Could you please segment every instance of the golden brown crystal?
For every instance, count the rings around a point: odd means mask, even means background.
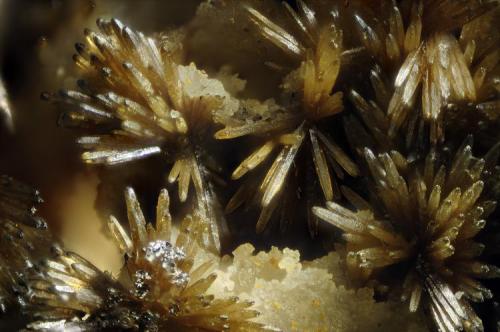
[[[105,134],[79,137],[78,143],[86,150],[81,157],[86,163],[112,165],[125,163],[159,154],[171,155],[173,165],[168,176],[168,183],[178,182],[180,202],[186,201],[191,183],[195,188],[198,208],[206,214],[206,230],[204,238],[204,245],[216,251],[220,250],[221,225],[223,221],[218,210],[218,204],[212,189],[206,178],[208,171],[202,161],[205,151],[198,146],[210,135],[211,114],[217,109],[234,108],[239,104],[229,96],[220,82],[209,78],[205,72],[198,70],[194,64],[183,66],[182,32],[174,32],[156,37],[149,37],[124,25],[118,20],[97,20],[100,32],[85,31],[86,44],[76,44],[77,55],[73,59],[81,69],[84,79],[80,81],[81,91],[63,90],[52,98],[67,105],[60,119],[67,126],[77,125],[95,132],[105,130]]]
[[[168,331],[271,330],[269,324],[285,331],[382,331],[391,330],[486,331],[498,328],[498,282],[486,279],[498,277],[498,212],[495,203],[500,195],[500,174],[498,165],[500,54],[499,8],[497,0],[298,0],[294,1],[228,0],[203,1],[195,13],[196,1],[171,2],[93,1],[88,4],[56,1],[20,4],[0,0],[1,52],[0,111],[19,131],[1,137],[2,170],[40,183],[51,203],[41,211],[53,224],[54,238],[33,207],[41,201],[38,192],[7,177],[0,178],[0,309],[23,317],[18,328],[41,331],[82,331],[123,330]],[[105,249],[95,243],[109,239],[90,239],[87,232],[68,238],[67,227],[92,229],[96,213],[108,217],[111,211],[122,220],[128,212],[128,228],[110,216],[107,225],[125,259],[114,262],[124,269],[119,273],[94,253]],[[31,92],[70,84],[76,76],[78,87],[43,96],[62,105],[61,124],[76,130],[52,137],[53,130],[37,121],[44,116],[30,99]],[[107,166],[89,168],[77,181],[56,174],[71,158],[71,146],[61,154],[62,163],[54,172],[48,159],[60,152],[53,139],[77,134],[82,162]],[[76,75],[59,58],[76,31],[99,16],[118,17],[148,33],[136,31],[115,19],[98,19],[98,31],[85,30],[85,42],[76,44]],[[302,223],[280,235],[270,232],[258,236],[246,227],[257,222],[257,232],[268,231],[276,220],[282,229],[297,219],[307,219],[313,243]],[[29,8],[49,8],[49,29],[21,26],[33,23]],[[85,204],[71,184],[83,182],[93,191],[84,195],[93,203],[95,186],[99,185],[96,209]],[[171,205],[167,190],[153,198],[164,182],[177,183]],[[23,39],[24,29],[41,39],[35,52]],[[114,196],[126,186],[126,211]],[[214,189],[226,205],[231,235]],[[132,186],[146,194],[142,210]],[[80,254],[72,253],[53,241],[56,236]],[[68,219],[79,227],[64,224],[58,235],[59,219]],[[259,209],[242,209],[230,215],[237,207],[256,203]],[[156,222],[146,222],[156,203]],[[99,248],[83,251],[76,241]],[[7,17],[12,6],[22,19]],[[50,182],[58,178],[64,189]],[[190,6],[189,14],[176,11]],[[73,199],[60,198],[70,192]]]
[[[161,191],[158,200],[155,226],[146,222],[133,190],[129,188],[125,192],[130,230],[130,237],[113,215],[110,219],[109,228],[125,258],[124,275],[120,281],[96,268],[88,261],[76,254],[59,250],[55,258],[47,260],[42,270],[42,276],[36,275],[29,280],[31,309],[40,320],[30,324],[27,330],[42,331],[52,331],[74,329],[88,331],[112,329],[116,330],[157,331],[171,330],[180,331],[268,331],[273,330],[251,320],[259,314],[251,308],[253,302],[240,300],[236,297],[216,298],[206,292],[217,276],[211,272],[214,262],[198,258],[199,247],[196,240],[203,227],[200,215],[186,216],[175,237],[169,210],[169,196],[166,190]]]
[[[383,132],[388,125],[389,137],[394,137],[403,128],[403,136],[407,136],[407,146],[414,141],[428,140],[418,127],[429,123],[428,138],[433,144],[444,139],[444,128],[445,112],[449,104],[460,104],[475,103],[482,88],[482,80],[492,69],[493,59],[485,60],[489,65],[476,63],[485,55],[475,53],[475,40],[471,40],[470,30],[479,28],[476,22],[488,22],[484,14],[491,15],[495,6],[492,2],[474,1],[416,1],[405,3],[410,10],[405,22],[401,10],[404,4],[399,5],[390,1],[383,1],[379,13],[368,15],[366,20],[362,13],[354,13],[354,19],[365,48],[382,68],[375,67],[371,74],[371,80],[375,92],[377,105],[370,105],[354,90],[350,95],[361,112],[380,113],[379,107],[388,119],[381,120],[379,115],[376,130]],[[373,19],[380,14],[385,17],[384,23],[380,24]],[[460,29],[464,32],[459,39],[452,33]],[[395,75],[394,86],[385,83]],[[475,31],[474,36],[478,36],[479,31]],[[477,55],[477,61],[471,61]],[[371,126],[373,121],[366,124]]]
[[[298,13],[285,4],[285,12],[289,14],[296,29],[300,32],[297,37],[274,23],[251,6],[246,9],[261,34],[299,63],[299,67],[291,72],[284,80],[282,86],[284,93],[291,96],[289,105],[280,106],[268,101],[264,104],[247,102],[244,109],[251,116],[225,113],[217,115],[217,121],[226,126],[215,134],[218,139],[228,139],[248,135],[266,136],[263,143],[234,170],[232,179],[238,179],[259,166],[277,149],[278,153],[257,189],[252,185],[242,187],[233,197],[228,206],[229,211],[242,204],[250,195],[256,195],[260,203],[261,212],[256,226],[257,232],[262,232],[268,223],[277,207],[285,190],[295,190],[286,188],[300,150],[308,149],[311,154],[315,170],[323,195],[328,201],[339,195],[338,186],[333,179],[332,170],[343,176],[344,171],[353,176],[358,175],[358,168],[342,149],[319,127],[323,119],[330,117],[342,111],[342,92],[332,93],[340,69],[342,52],[342,30],[338,28],[333,20],[328,22],[319,22],[313,9],[302,1],[298,1]],[[309,224],[312,234],[317,232],[315,221],[310,219]]]
[[[377,156],[369,149],[365,149],[365,156],[372,178],[376,200],[371,204],[353,193],[346,195],[355,207],[355,212],[331,201],[326,208],[315,207],[313,211],[320,218],[343,230],[347,265],[353,276],[364,281],[383,269],[406,262],[410,263],[410,269],[403,284],[403,299],[409,300],[410,311],[417,311],[424,291],[432,315],[439,329],[444,331],[466,329],[476,331],[482,330],[482,324],[466,300],[481,302],[491,297],[491,293],[475,279],[499,277],[499,268],[481,262],[478,258],[484,246],[475,241],[475,237],[484,227],[487,219],[496,207],[496,201],[489,199],[485,187],[485,183],[493,170],[499,156],[499,146],[493,148],[483,160],[472,157],[472,142],[466,140],[449,165],[445,166],[438,152],[430,152],[424,162],[413,163],[405,161],[401,166],[387,152]]]

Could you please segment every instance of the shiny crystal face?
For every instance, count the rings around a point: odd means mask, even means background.
[[[189,275],[185,272],[178,268],[177,264],[183,262],[186,256],[183,250],[174,246],[170,242],[163,240],[157,240],[149,243],[142,250],[145,259],[152,266],[160,266],[162,275],[167,277],[173,284],[179,287],[185,287],[189,281]],[[142,271],[138,279],[142,283],[147,283],[151,278],[148,272]]]
[[[148,294],[150,289],[148,285],[149,282],[151,282],[152,278],[150,273],[144,270],[137,270],[134,275],[134,288],[135,286],[134,292],[137,297],[141,298],[145,298]]]

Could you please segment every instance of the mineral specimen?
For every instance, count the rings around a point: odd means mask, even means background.
[[[498,134],[494,128],[497,128],[500,110],[498,75],[500,68],[500,53],[498,45],[500,44],[500,28],[497,23],[500,17],[500,12],[497,8],[465,25],[462,30],[459,41],[463,49],[467,50],[467,62],[471,71],[476,91],[476,101],[469,103],[447,105],[451,110],[446,129],[453,137],[463,132],[474,133],[477,142],[487,149],[498,142]]]
[[[324,119],[343,111],[342,92],[332,93],[340,69],[342,52],[342,32],[333,19],[328,22],[318,22],[315,12],[304,2],[298,0],[298,13],[285,3],[285,11],[289,14],[295,25],[293,31],[299,31],[297,37],[274,23],[252,7],[247,8],[250,16],[262,35],[284,51],[285,55],[293,58],[298,64],[298,68],[292,71],[283,82],[284,93],[289,96],[289,104],[282,106],[269,102],[244,104],[240,114],[218,112],[217,120],[226,126],[215,134],[218,139],[228,139],[248,135],[265,136],[263,144],[247,157],[233,172],[232,179],[238,179],[262,164],[275,150],[279,151],[257,190],[251,185],[244,186],[235,195],[229,205],[229,210],[233,210],[251,195],[256,195],[260,201],[261,212],[256,226],[257,232],[262,232],[268,223],[281,200],[284,191],[294,192],[293,188],[286,189],[300,150],[309,150],[314,166],[306,164],[297,171],[303,175],[308,173],[313,166],[323,194],[328,201],[340,195],[337,184],[332,180],[332,170],[340,177],[344,177],[344,171],[353,176],[358,175],[358,168],[341,148],[331,140],[325,130],[320,127]],[[309,224],[312,235],[317,233],[316,218],[309,218]],[[306,186],[311,186],[314,181],[307,176]],[[312,202],[313,196],[306,198]]]
[[[170,213],[168,192],[164,190],[159,194],[155,226],[146,222],[133,190],[129,188],[125,192],[130,228],[130,237],[113,215],[109,221],[109,227],[125,258],[123,277],[119,280],[99,270],[86,260],[76,254],[59,250],[55,258],[47,260],[41,274],[29,279],[31,314],[38,320],[28,325],[28,331],[51,331],[72,330],[81,331],[120,330],[143,331],[271,331],[267,327],[252,320],[259,314],[250,308],[253,302],[235,297],[217,298],[206,291],[216,279],[216,274],[210,272],[215,264],[210,260],[201,260],[196,257],[204,251],[198,247],[196,238],[204,228],[200,215],[187,216],[183,221],[178,233],[174,236]]]
[[[482,323],[467,301],[480,302],[491,297],[492,293],[478,282],[476,278],[496,278],[500,276],[500,268],[483,263],[478,259],[485,246],[475,241],[475,237],[484,227],[488,217],[496,208],[496,201],[488,197],[488,180],[495,168],[500,151],[498,144],[482,160],[472,156],[472,142],[468,138],[457,152],[451,163],[445,164],[446,160],[439,152],[431,151],[423,162],[394,161],[389,153],[383,153],[377,156],[369,149],[365,149],[365,158],[370,169],[376,200],[371,204],[357,196],[352,196],[351,202],[357,209],[353,211],[333,202],[327,202],[327,209],[315,206],[314,213],[320,218],[343,230],[346,243],[345,249],[347,266],[353,278],[364,280],[379,274],[387,278],[381,271],[395,265],[406,266],[407,273],[403,285],[402,300],[409,300],[410,311],[416,312],[423,297],[428,304],[432,316],[440,331],[482,330]]]
[[[361,40],[376,62],[369,76],[375,91],[375,103],[369,103],[354,89],[350,91],[351,98],[361,113],[370,131],[376,131],[374,138],[387,140],[399,133],[402,128],[409,147],[417,141],[430,141],[434,144],[444,139],[444,127],[445,111],[450,108],[449,104],[464,104],[476,102],[481,89],[488,90],[485,78],[495,66],[497,56],[493,54],[489,57],[484,54],[490,44],[488,38],[481,40],[479,31],[474,31],[475,27],[483,22],[484,18],[479,18],[476,24],[466,25],[472,20],[492,10],[495,6],[494,2],[484,1],[415,1],[398,4],[392,1],[382,1],[377,12],[371,12],[365,6],[353,15]],[[408,19],[401,13],[405,5],[410,8]],[[453,33],[462,28],[463,33],[459,41]],[[377,18],[382,14],[383,20]],[[385,146],[390,143],[382,142]],[[492,39],[497,38],[494,33]]]
[[[500,237],[496,202],[500,197],[500,103],[500,3],[496,0],[286,0],[230,0],[140,2],[119,0],[105,1],[21,3],[0,0],[1,75],[10,85],[0,82],[0,121],[19,121],[18,131],[0,142],[1,173],[28,174],[25,178],[36,179],[53,204],[42,210],[54,225],[50,232],[34,206],[42,202],[38,192],[8,177],[0,177],[0,310],[8,313],[0,322],[0,331],[12,314],[22,319],[8,328],[29,331],[402,331],[478,332],[500,327],[498,263]],[[69,180],[53,171],[43,148],[57,154],[59,147],[42,139],[58,130],[37,122],[45,113],[30,113],[36,106],[27,97],[41,88],[66,87],[58,92],[41,94],[62,108],[58,124],[75,130],[58,132],[55,138],[76,135],[84,163],[105,165],[82,170],[83,179]],[[76,44],[76,74],[60,58],[76,30],[99,16],[120,18],[145,32],[136,31],[117,19],[97,19],[98,31],[84,30],[85,42]],[[166,188],[156,194],[165,181],[177,184],[172,203]],[[103,232],[94,226],[98,215],[106,217],[109,232]],[[65,146],[60,159],[72,158],[72,146]],[[131,186],[145,193],[142,208]],[[40,15],[46,23],[23,27]],[[286,234],[270,232],[277,221]],[[6,91],[17,108],[14,120]],[[126,187],[125,204],[115,196]],[[60,226],[57,216],[73,221]],[[98,242],[117,249],[114,255]],[[76,76],[78,89],[68,88]],[[155,222],[146,221],[156,208]],[[128,213],[128,227],[119,222]],[[40,48],[31,45],[41,36]],[[79,182],[91,189],[82,193]],[[38,14],[49,7],[50,16]],[[294,220],[308,220],[290,227]],[[64,200],[60,193],[72,193]]]
[[[254,253],[254,248],[246,243],[233,252],[234,258],[227,256],[220,259],[211,253],[198,248],[194,237],[201,228],[198,222],[186,219],[179,230],[171,222],[168,193],[165,189],[159,195],[155,227],[145,221],[133,190],[129,188],[126,193],[131,233],[130,237],[115,217],[110,217],[109,227],[125,257],[125,265],[122,276],[118,279],[100,270],[87,260],[74,253],[68,252],[55,245],[43,264],[23,277],[30,292],[25,292],[24,313],[33,321],[27,325],[25,331],[100,331],[104,330],[159,331],[167,330],[184,331],[301,331],[305,330],[324,331],[382,331],[404,326],[407,331],[426,331],[421,315],[410,314],[394,301],[376,303],[373,299],[373,289],[365,288],[354,290],[344,270],[344,263],[339,254],[333,253],[312,262],[299,263],[300,256],[297,251],[272,249],[269,253]],[[363,310],[352,310],[353,306],[362,306]],[[399,314],[396,320],[393,315],[396,310]],[[263,326],[275,325],[278,329]],[[255,316],[258,309],[263,314]]]
[[[46,94],[42,96],[67,104],[60,121],[67,126],[79,126],[99,134],[91,136],[82,136],[77,142],[87,150],[81,157],[86,163],[112,165],[124,163],[158,154],[165,154],[172,160],[173,164],[167,181],[179,183],[179,200],[186,201],[191,182],[195,188],[198,208],[206,215],[206,230],[203,244],[215,251],[220,251],[220,236],[223,219],[212,186],[207,180],[210,171],[203,162],[208,152],[202,147],[210,133],[212,113],[217,109],[238,107],[238,103],[229,96],[220,82],[210,78],[193,64],[186,66],[179,64],[183,61],[182,32],[174,32],[151,38],[126,26],[116,19],[109,20],[97,20],[100,32],[85,31],[86,44],[76,43],[75,63],[81,68],[84,78],[79,84],[82,91],[62,90],[56,95]]]
[[[225,256],[218,267],[218,277],[209,290],[215,293],[232,294],[255,302],[254,308],[262,313],[256,320],[265,324],[271,324],[285,331],[340,331],[344,332],[365,331],[427,331],[422,315],[408,312],[397,300],[378,302],[374,301],[374,292],[372,288],[364,288],[352,289],[348,277],[345,273],[345,264],[338,253],[333,252],[328,255],[310,262],[300,262],[300,255],[296,250],[272,248],[269,252],[256,253],[251,245],[243,244],[233,252],[234,258]]]

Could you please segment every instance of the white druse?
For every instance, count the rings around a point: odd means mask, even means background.
[[[300,262],[300,255],[298,251],[288,249],[280,250],[274,247],[268,252],[255,253],[252,244],[243,244],[233,252],[234,258],[226,256],[222,259],[216,272],[218,277],[209,291],[215,294],[233,295],[256,302],[253,307],[262,314],[255,321],[271,325],[284,331],[334,331],[338,332],[357,331],[427,331],[422,315],[409,313],[406,307],[395,301],[375,302],[373,288],[349,289],[345,269],[338,253],[333,252],[328,255],[310,262]]]

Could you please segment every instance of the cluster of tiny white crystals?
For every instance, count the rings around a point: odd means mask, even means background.
[[[227,256],[222,258],[216,271],[218,277],[208,291],[216,296],[233,295],[245,299],[250,299],[255,302],[254,308],[262,314],[255,320],[264,324],[270,324],[284,331],[352,332],[357,331],[427,331],[422,315],[409,313],[406,307],[396,300],[377,303],[374,299],[374,290],[370,288],[351,289],[340,254],[333,252],[323,257],[310,262],[301,262],[299,251],[287,249],[282,251],[274,247],[268,252],[255,253],[253,245],[243,244],[233,252],[234,258]]]

